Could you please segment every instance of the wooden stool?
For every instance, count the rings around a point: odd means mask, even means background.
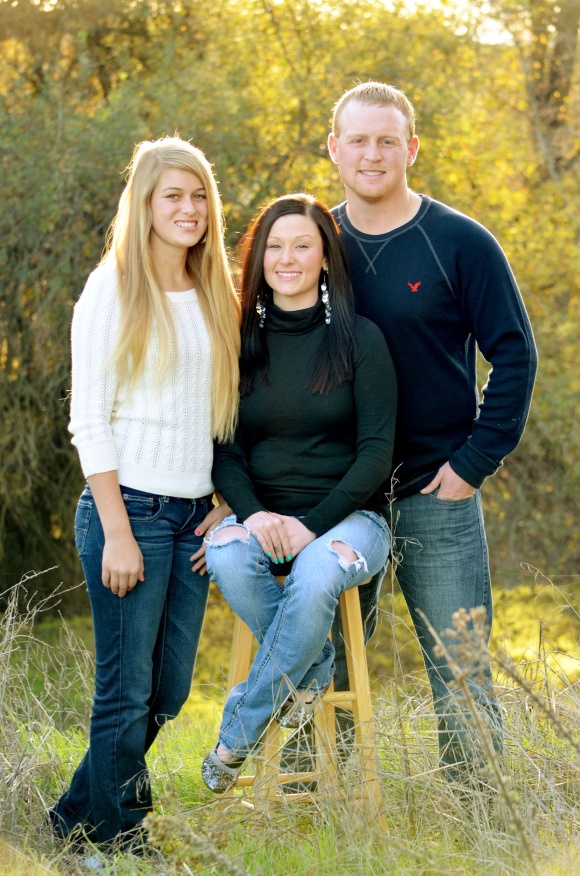
[[[318,784],[318,793],[326,790],[335,792],[340,786],[336,745],[335,706],[345,708],[352,712],[354,721],[354,746],[360,761],[360,795],[378,815],[382,804],[382,794],[377,753],[375,748],[373,715],[363,626],[357,586],[342,593],[339,599],[348,670],[349,690],[337,692],[331,686],[314,713],[315,749],[312,753],[317,768],[311,772],[279,773],[280,755],[285,744],[282,729],[274,718],[261,739],[255,775],[240,775],[230,789],[221,796],[220,809],[233,802],[239,802],[249,808],[271,802],[312,800],[312,792],[291,793],[282,791],[281,785],[288,783],[301,783],[315,780]],[[253,636],[246,624],[236,615],[234,625],[228,684],[228,693],[233,687],[247,678],[251,663]],[[253,786],[255,804],[235,793],[237,789],[243,789]],[[284,577],[277,577],[281,584]]]

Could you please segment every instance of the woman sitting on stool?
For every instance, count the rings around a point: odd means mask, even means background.
[[[391,537],[383,514],[386,509],[385,484],[390,474],[397,398],[394,369],[381,331],[366,319],[356,316],[345,258],[333,217],[318,200],[302,193],[279,198],[264,208],[251,225],[243,246],[242,308],[243,312],[239,424],[234,442],[216,446],[212,481],[233,511],[207,539],[207,569],[234,611],[247,623],[260,645],[247,680],[235,687],[227,698],[217,745],[203,762],[202,775],[211,791],[222,792],[232,785],[245,758],[259,740],[275,712],[284,706],[287,725],[295,726],[308,717],[333,678],[334,650],[328,636],[340,594],[373,576],[387,564]],[[282,587],[274,576],[288,575]]]

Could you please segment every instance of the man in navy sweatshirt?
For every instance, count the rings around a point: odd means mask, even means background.
[[[352,88],[336,103],[328,147],[345,187],[346,200],[333,210],[346,249],[359,312],[382,328],[394,361],[399,387],[399,398],[393,474],[393,529],[397,577],[414,622],[431,684],[437,717],[441,764],[448,778],[462,782],[478,778],[485,758],[465,701],[453,687],[451,672],[444,658],[437,654],[430,625],[438,634],[451,627],[455,611],[484,606],[491,626],[492,604],[488,557],[479,490],[487,476],[493,475],[521,438],[529,409],[537,363],[535,344],[524,305],[505,255],[492,235],[476,221],[407,187],[407,170],[416,160],[419,148],[412,105],[399,89],[372,81]],[[490,666],[467,662],[468,682],[498,753],[502,744],[501,711],[492,691]],[[476,380],[476,346],[491,367],[480,398]],[[367,586],[367,601],[377,589]]]

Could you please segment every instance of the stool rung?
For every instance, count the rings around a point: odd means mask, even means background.
[[[320,778],[322,772],[318,771],[311,771],[307,772],[297,772],[276,774],[274,780],[277,784],[281,784],[311,780]],[[236,781],[236,787],[249,787],[257,780],[255,775],[239,776]]]
[[[324,695],[323,700],[324,703],[328,703],[334,705],[340,705],[344,703],[352,703],[356,701],[357,697],[356,693],[352,691],[339,691],[335,692],[330,692]]]
[[[281,784],[292,782],[305,781],[320,778],[320,771],[309,771],[311,772],[288,773],[282,773],[277,775],[277,782]]]

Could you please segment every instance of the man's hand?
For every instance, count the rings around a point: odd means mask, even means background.
[[[477,490],[455,473],[447,461],[439,470],[437,474],[429,484],[421,490],[421,494],[429,494],[439,487],[438,498],[443,500],[456,501],[472,497]]]

